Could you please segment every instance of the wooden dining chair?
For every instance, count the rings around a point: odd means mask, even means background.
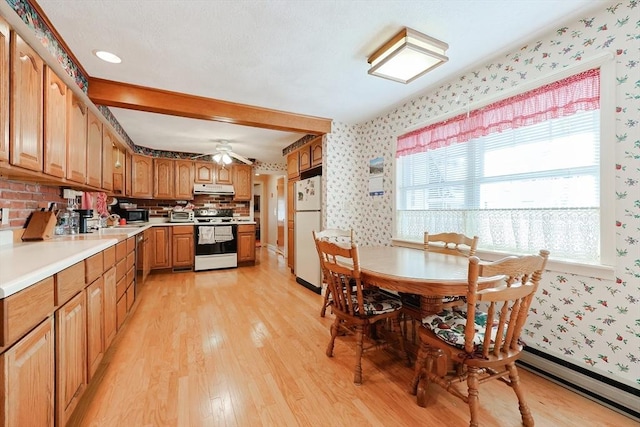
[[[339,229],[327,229],[317,232],[312,230],[314,241],[322,240],[349,244],[354,243],[354,233],[352,229],[347,230]],[[323,285],[325,288],[323,303],[320,314],[321,318],[325,316],[326,310],[332,303],[331,293],[327,283],[324,271],[322,271],[323,275]],[[322,261],[321,263],[321,270],[322,268]],[[317,243],[316,248],[317,250]]]
[[[537,289],[549,255],[549,251],[541,250],[538,255],[505,258],[495,262],[481,262],[475,255],[469,258],[467,303],[465,308],[456,307],[424,318],[419,333],[420,346],[416,363],[416,370],[411,386],[412,393],[416,393],[419,406],[425,406],[428,399],[435,394],[430,388],[431,384],[436,384],[468,404],[470,412],[470,426],[479,426],[479,385],[491,380],[500,380],[512,388],[517,397],[523,425],[534,426],[532,414],[526,402],[515,363],[520,357],[524,344],[520,339],[530,308],[531,302]],[[448,360],[458,363],[463,369],[447,372]]]
[[[398,318],[402,304],[397,297],[381,292],[378,288],[372,287],[365,289],[361,280],[361,273],[357,246],[354,242],[346,245],[323,240],[317,240],[317,245],[323,267],[333,298],[333,311],[335,319],[331,327],[331,337],[326,351],[327,357],[332,357],[336,338],[340,331],[356,335],[356,360],[354,372],[354,383],[359,386],[362,382],[362,368],[361,364],[362,354],[369,350],[389,347],[395,341],[408,364],[409,360],[400,331]],[[383,321],[391,321],[391,340],[383,340],[378,334],[377,323]]]

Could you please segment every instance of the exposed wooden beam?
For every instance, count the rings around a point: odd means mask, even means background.
[[[326,134],[331,132],[331,119],[303,115],[230,102],[163,90],[90,77],[88,96],[96,104],[177,116],[222,122],[282,131],[286,131],[318,135]]]

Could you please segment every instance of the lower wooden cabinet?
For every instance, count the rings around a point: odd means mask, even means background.
[[[255,263],[255,230],[256,226],[253,224],[238,224],[237,236],[238,242],[237,246],[238,250],[238,263]]]
[[[189,268],[194,266],[194,255],[195,251],[194,242],[194,227],[191,225],[186,225],[182,226],[172,226],[172,268]]]
[[[87,363],[87,380],[91,379],[102,359],[104,352],[104,278],[102,275],[87,287]]]
[[[151,252],[151,270],[156,269],[171,268],[171,257],[172,253],[171,248],[171,232],[172,226],[161,226],[155,227],[155,226],[151,228],[153,237],[152,238],[153,245]]]
[[[54,426],[54,333],[53,318],[49,317],[12,347],[0,356],[0,383],[2,399],[0,399],[0,426],[4,427],[23,426]]]
[[[56,421],[58,426],[64,426],[75,408],[87,385],[87,350],[86,294],[83,290],[55,312],[56,366]]]
[[[117,331],[116,310],[117,299],[116,296],[116,270],[115,266],[105,272],[104,277],[104,302],[103,306],[104,310],[103,328],[104,346],[105,350],[109,347],[115,336]]]

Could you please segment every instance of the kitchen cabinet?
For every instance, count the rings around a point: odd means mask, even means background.
[[[162,158],[153,158],[153,177],[154,181],[153,190],[153,197],[157,199],[172,199],[174,196],[174,165],[173,160]]]
[[[233,165],[234,178],[233,176],[234,189],[235,193],[233,199],[237,201],[249,201],[252,197],[252,168],[250,165],[240,164]]]
[[[43,133],[44,145],[44,161],[43,170],[46,174],[57,177],[62,178],[66,177],[67,153],[67,99],[69,90],[66,85],[49,67],[45,67],[44,98],[44,129]]]
[[[312,141],[310,145],[311,168],[321,166],[323,162],[323,147],[322,149],[323,141],[323,137],[321,136]]]
[[[84,289],[55,312],[56,370],[56,413],[57,425],[65,425],[87,386],[87,353],[86,340],[87,336],[86,309],[86,293]]]
[[[131,197],[138,198],[149,199],[153,197],[153,167],[152,158],[146,156],[134,154],[132,157],[132,186]]]
[[[174,198],[181,200],[190,200],[194,198],[193,192],[194,176],[194,165],[192,161],[188,160],[174,160],[175,168],[175,179]]]
[[[110,193],[113,189],[113,153],[115,137],[111,131],[105,126],[103,126],[102,147],[102,179],[101,188]]]
[[[86,183],[94,187],[100,188],[102,183],[102,158],[103,124],[97,116],[78,101],[76,109],[75,118],[71,115],[71,119],[77,128],[77,133],[76,140],[81,140],[83,132],[81,123],[85,123],[84,128],[86,143],[86,155],[85,164],[92,166],[87,168],[86,173]]]
[[[86,183],[99,188],[101,183],[100,179],[101,167],[101,145],[96,149],[88,141],[87,127],[88,123],[88,108],[80,98],[70,90],[67,99],[67,170],[66,179],[79,183]],[[97,179],[89,178],[97,175]]]
[[[35,171],[43,171],[43,99],[44,65],[42,60],[32,48],[15,32],[11,32],[11,50],[10,61],[11,67],[10,126],[10,164]]]
[[[299,150],[298,157],[299,161],[298,162],[298,166],[300,171],[303,171],[308,169],[311,168],[310,146],[306,146]]]
[[[113,156],[114,160],[113,165],[113,184],[112,193],[115,195],[124,195],[125,189],[125,173],[126,169],[124,152],[118,147],[113,147]]]
[[[289,180],[287,184],[287,264],[293,273],[294,271],[294,266],[295,242],[294,235],[295,221],[294,223],[295,215],[294,199],[295,189],[295,182],[298,180]]]
[[[256,226],[253,224],[238,224],[237,235],[238,242],[237,246],[238,250],[238,263],[245,263],[255,264],[255,234]]]
[[[151,267],[150,260],[151,262],[151,255],[152,233],[151,229],[146,229],[142,235],[142,243],[138,242],[140,250],[136,253],[137,259],[136,269],[138,273],[136,276],[137,285],[138,289],[144,284],[150,271]]]
[[[214,183],[214,164],[207,162],[196,161],[194,164],[195,170],[195,174],[194,183]]]
[[[155,226],[151,228],[153,236],[152,238],[153,246],[151,253],[151,270],[156,269],[171,268],[171,259],[172,253],[171,242],[171,230],[173,226]]]
[[[0,356],[0,383],[2,399],[0,399],[0,426],[4,427],[23,426],[54,426],[54,333],[53,318],[49,316],[16,344]]]
[[[125,172],[124,173],[124,194],[127,196],[131,196],[132,192],[132,155],[126,151],[124,165]]]
[[[116,312],[117,303],[116,292],[116,270],[115,265],[108,268],[104,275],[103,312],[104,312],[103,327],[104,350],[108,349],[112,342],[116,334],[117,329]]]
[[[10,63],[9,59],[10,55],[10,29],[6,21],[0,16],[0,161],[9,161],[9,89]]]
[[[287,175],[288,179],[294,179],[298,178],[300,173],[299,160],[299,154],[296,150],[296,152],[290,153],[287,157]]]
[[[233,184],[233,174],[232,170],[233,166],[231,165],[219,165],[215,164],[215,173],[216,175],[215,180],[217,184]]]
[[[172,266],[174,269],[187,268],[193,267],[194,263],[194,254],[195,250],[194,243],[194,226],[190,225],[172,226]]]
[[[104,352],[104,338],[103,334],[104,324],[104,277],[101,276],[88,286],[86,290],[87,302],[87,379],[90,381],[102,359]]]

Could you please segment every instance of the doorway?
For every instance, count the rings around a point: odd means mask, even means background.
[[[277,190],[277,253],[284,255],[285,253],[285,221],[286,215],[285,192],[285,186],[284,177],[278,177],[276,186]]]
[[[261,247],[263,241],[262,234],[263,228],[262,224],[266,224],[263,218],[263,213],[268,212],[263,205],[264,201],[263,192],[263,183],[259,182],[255,182],[253,188],[253,206],[254,220],[256,223],[256,233],[255,237],[256,243],[256,247]]]

